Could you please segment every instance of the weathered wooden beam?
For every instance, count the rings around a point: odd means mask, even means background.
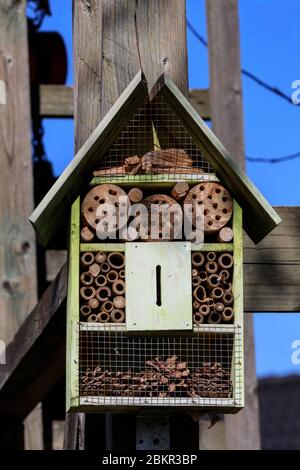
[[[35,239],[33,231],[28,221],[28,217],[33,208],[33,188],[30,123],[30,97],[27,34],[27,22],[25,13],[26,1],[22,0],[15,2],[11,0],[2,0],[0,8],[0,78],[6,82],[6,104],[0,104],[0,154],[1,158],[0,189],[0,274],[1,281],[0,292],[0,312],[1,340],[9,342],[15,333],[37,301],[37,288]],[[42,448],[42,436],[41,429],[37,424],[39,411],[31,419],[31,425],[25,425],[27,448]],[[7,437],[10,432],[7,427]]]
[[[0,367],[0,415],[17,416],[24,419],[28,414],[62,375],[65,370],[65,327],[66,321],[64,305],[67,288],[67,269],[65,265],[56,278],[50,285],[41,298],[39,302],[21,326],[13,339],[8,345],[6,351],[6,364]]]
[[[217,136],[229,151],[237,163],[243,168],[245,164],[244,147],[241,70],[238,7],[238,0],[230,0],[226,3],[222,0],[206,0],[210,80],[210,100],[213,129]],[[258,409],[257,382],[255,367],[254,338],[252,317],[249,313],[245,318],[244,324],[245,338],[244,350],[246,359],[245,370],[245,408],[235,416],[225,416],[225,430],[226,448],[235,450],[246,449],[260,449],[259,413]],[[248,217],[244,222],[248,233],[252,233],[253,226],[251,224],[259,225],[259,217],[255,214],[253,218],[250,211]],[[274,228],[278,222],[275,214],[270,214],[270,228]],[[263,216],[260,221],[263,226],[266,222]],[[245,284],[247,281],[247,272],[244,272]],[[248,212],[243,210],[246,217]],[[256,241],[261,240],[258,235]]]
[[[73,86],[57,85],[40,85],[39,92],[39,104],[40,116],[48,118],[73,118],[74,111],[73,100]],[[208,120],[210,119],[209,95],[209,89],[191,89],[189,92],[189,100],[197,112],[203,119]]]
[[[55,85],[40,85],[39,90],[39,111],[41,116],[47,118],[47,117],[56,118],[60,117],[65,118],[73,118],[74,109],[73,104],[73,86]]]

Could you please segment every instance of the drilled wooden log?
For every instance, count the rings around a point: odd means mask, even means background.
[[[143,225],[140,229],[140,236],[143,240],[150,241],[161,241],[161,239],[173,240],[176,235],[176,227],[182,227],[182,208],[174,199],[164,194],[154,194],[145,198],[141,203],[147,208],[148,214],[148,224],[147,231]],[[161,214],[162,210],[166,212],[167,217],[162,217]],[[156,236],[153,236],[153,232],[151,235],[151,229],[156,232]],[[153,210],[157,210],[158,212],[153,215]]]
[[[105,205],[109,205],[113,209],[115,217],[111,221],[112,223],[107,226],[105,233],[109,234],[125,225],[127,221],[126,216],[123,224],[119,227],[119,204],[129,207],[130,203],[129,199],[125,191],[118,186],[106,183],[95,186],[87,193],[82,202],[81,207],[81,212],[82,218],[87,225],[94,230],[96,230],[98,223],[103,219],[107,220],[107,215],[103,212],[102,216],[100,213],[101,207],[105,207]],[[120,201],[120,197],[122,197],[122,204]],[[108,224],[110,221],[108,218]]]
[[[211,182],[203,182],[193,187],[189,192],[184,200],[184,204],[190,204],[193,206],[192,221],[193,225],[196,226],[196,208],[199,204],[203,207],[204,215],[204,233],[214,233],[218,231],[228,223],[232,215],[232,199],[228,191],[224,187],[217,183]]]

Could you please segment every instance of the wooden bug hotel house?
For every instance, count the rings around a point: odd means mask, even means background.
[[[173,83],[164,76],[160,77],[154,88],[149,92],[143,75],[139,73],[117,101],[31,216],[31,220],[41,242],[45,245],[71,212],[70,229],[67,319],[67,410],[97,411],[155,407],[190,408],[234,413],[244,406],[243,307],[243,227],[254,242],[258,242],[280,222],[278,215],[233,161],[226,150]],[[169,211],[166,219],[164,210]]]

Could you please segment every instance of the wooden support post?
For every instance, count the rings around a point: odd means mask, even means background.
[[[225,2],[221,0],[206,0],[210,71],[210,108],[214,132],[241,166],[245,166],[244,153],[243,127],[242,112],[242,95],[239,38],[238,11],[237,0],[229,0]],[[226,449],[260,449],[259,419],[254,347],[252,314],[246,314],[245,319],[245,353],[246,363],[245,374],[246,404],[245,409],[236,415],[225,417]]]
[[[74,2],[74,56],[75,78],[74,92],[75,102],[74,110],[76,137],[76,148],[79,148],[141,68],[144,72],[150,87],[154,84],[160,74],[165,71],[186,96],[187,94],[187,62],[185,8],[185,0],[178,0],[174,6],[174,1],[168,0],[161,1],[151,0],[144,2],[137,0],[103,0],[95,2]]]
[[[25,14],[26,0],[15,2],[11,0],[2,0],[0,8],[0,79],[6,83],[6,104],[0,104],[0,153],[1,157],[0,190],[0,275],[1,282],[0,293],[0,311],[1,339],[8,344],[27,315],[36,303],[37,297],[35,239],[33,231],[29,223],[28,218],[33,208],[33,189],[30,126],[30,99],[27,36],[27,22]],[[41,448],[40,411],[36,411],[34,415],[28,418],[28,427],[25,423],[25,439],[27,448]],[[23,426],[19,426],[20,432]]]

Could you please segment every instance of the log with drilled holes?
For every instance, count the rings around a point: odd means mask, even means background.
[[[233,206],[231,197],[228,191],[224,187],[217,183],[211,182],[203,182],[193,187],[184,199],[184,204],[191,204],[193,207],[192,222],[195,227],[196,223],[196,207],[199,206],[203,207],[204,221],[204,232],[207,234],[211,234],[217,232],[228,223],[232,215]]]
[[[126,210],[130,205],[130,201],[125,191],[118,186],[106,183],[95,186],[87,193],[82,202],[81,207],[81,215],[83,220],[91,229],[96,230],[97,226],[98,225],[98,231],[101,231],[98,224],[103,220],[107,221],[108,224],[105,229],[105,231],[103,226],[103,233],[110,234],[126,225],[127,221],[127,215]],[[119,213],[122,209],[124,216],[124,223],[119,226]],[[103,213],[101,215],[98,211],[103,209]],[[110,212],[107,214],[108,207]]]

